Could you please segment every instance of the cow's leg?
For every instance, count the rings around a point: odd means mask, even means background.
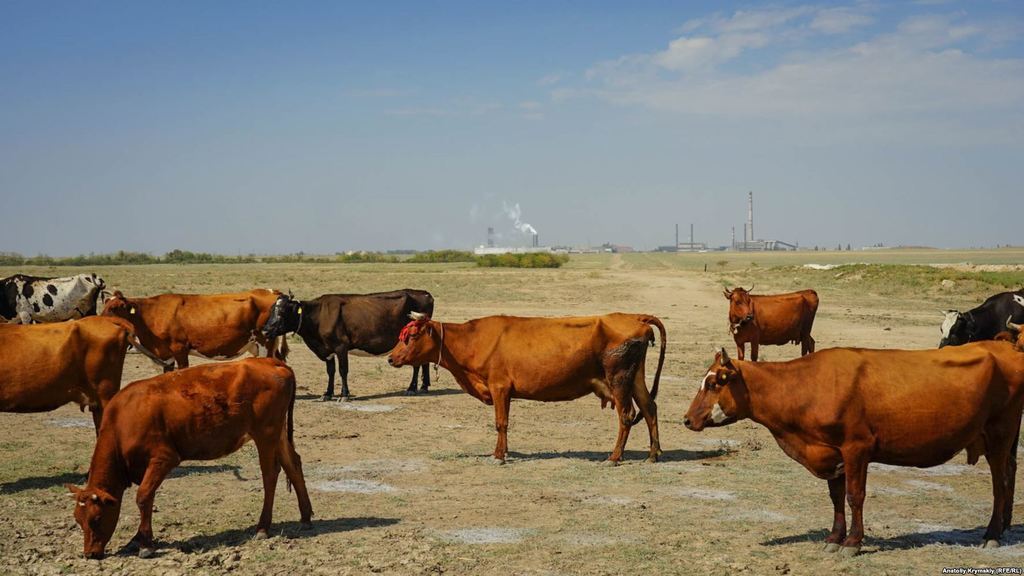
[[[178,369],[183,369],[189,367],[189,356],[187,351],[174,354],[174,359]]]
[[[328,380],[327,387],[322,399],[324,401],[328,401],[333,398],[334,390],[335,368],[333,357],[328,357],[325,361]]]
[[[745,342],[736,342],[737,351],[737,355],[739,360],[745,360]]]
[[[759,347],[759,342],[756,338],[750,341],[751,351],[751,361],[755,362],[758,361]]]
[[[412,378],[407,389],[405,393],[407,395],[415,395],[417,386],[418,379],[420,368],[420,366],[413,366]]]
[[[826,537],[824,551],[829,552],[835,552],[839,550],[841,544],[847,537],[845,511],[845,487],[846,479],[844,474],[836,478],[828,480],[829,495],[833,505],[834,511],[834,517],[833,526],[830,535]]]
[[[651,397],[646,387],[644,371],[641,367],[634,380],[634,386],[633,395],[649,429],[650,447],[648,462],[656,462],[662,453],[658,429],[657,414],[657,406],[655,402]]]
[[[270,442],[264,440],[256,442],[264,490],[264,503],[257,527],[255,539],[267,538],[272,520],[273,506],[278,476],[281,468],[278,456],[278,448],[276,441]]]
[[[338,370],[342,385],[341,390],[341,397],[344,401],[350,399],[350,394],[348,384],[349,358],[348,358],[347,350],[340,350],[335,354],[338,365]]]
[[[425,364],[421,366],[421,370],[422,384],[420,388],[420,393],[427,393],[429,389],[431,383],[430,378],[430,364]]]
[[[855,448],[842,452],[846,480],[845,484],[847,500],[850,506],[852,519],[850,532],[842,543],[841,555],[848,556],[856,555],[859,551],[864,537],[863,516],[863,508],[866,492],[866,480],[868,468],[868,459],[866,451],[860,448]]]
[[[178,464],[177,459],[153,458],[149,462],[142,481],[137,491],[136,502],[140,512],[140,524],[137,532],[131,542],[139,546],[139,556],[143,558],[152,557],[154,550],[152,523],[152,515],[155,495],[162,482],[166,477]]]
[[[1013,508],[1015,497],[1015,479],[1017,467],[1017,454],[1019,443],[1019,438],[1020,426],[1018,424],[1013,443],[1010,448],[1008,458],[1007,479],[1007,491],[1003,516],[1003,531],[1008,530],[1012,525]]]
[[[287,437],[287,432],[285,428],[282,432],[278,450],[278,456],[287,478],[294,487],[298,502],[301,522],[304,528],[310,528],[313,512],[304,479],[300,457]]]
[[[511,390],[509,384],[501,384],[491,387],[491,392],[495,414],[495,424],[498,437],[496,447],[493,456],[494,460],[500,463],[504,463],[506,459],[508,449],[507,442],[508,419],[509,415],[511,398]]]
[[[100,426],[102,420],[103,410],[102,406],[96,405],[98,406],[90,406],[90,410],[94,424],[95,431],[98,438]]]
[[[1012,506],[1012,502],[1006,501],[1009,484],[1007,476],[1010,468],[1011,451],[1016,447],[1011,446],[1011,442],[1016,439],[1016,435],[995,427],[991,427],[985,432],[986,446],[986,458],[989,463],[992,476],[993,494],[993,512],[984,536],[984,548],[997,547],[1001,536],[1006,527],[1004,521],[1007,505]]]
[[[615,446],[607,461],[611,463],[616,464],[621,461],[628,438],[633,418],[635,414],[633,410],[633,391],[631,386],[621,381],[621,374],[616,374],[610,379],[613,402],[619,422],[619,431]]]

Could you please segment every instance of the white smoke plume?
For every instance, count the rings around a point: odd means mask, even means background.
[[[508,217],[514,222],[514,227],[521,232],[525,234],[539,234],[533,226],[528,223],[522,222],[521,217],[522,212],[519,204],[517,203],[510,207],[507,203],[503,202],[503,210]]]

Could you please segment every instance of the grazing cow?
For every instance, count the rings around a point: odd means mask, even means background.
[[[770,295],[752,295],[749,290],[738,287],[732,290],[726,290],[722,293],[730,303],[729,310],[729,325],[735,341],[739,358],[744,359],[746,342],[751,344],[751,359],[757,362],[760,345],[783,345],[789,343],[801,343],[801,356],[815,351],[815,340],[810,336],[819,301],[817,293],[813,290],[803,290],[798,292]]]
[[[98,434],[104,407],[120,388],[124,359],[129,344],[136,346],[144,353],[149,354],[137,339],[131,324],[120,319],[91,316],[84,319],[59,323],[34,325],[0,324],[0,346],[4,360],[0,364],[0,411],[22,413],[52,411],[69,402],[77,403],[82,410],[89,407]]]
[[[251,438],[257,447],[264,488],[263,509],[256,527],[258,537],[266,537],[270,528],[278,474],[283,466],[288,481],[295,486],[302,525],[309,528],[312,514],[299,457],[293,443],[294,372],[279,359],[263,358],[227,363],[207,364],[138,381],[126,386],[108,405],[93,455],[86,488],[66,485],[76,500],[74,518],[84,531],[84,554],[90,558],[102,558],[119,519],[122,495],[132,483],[139,486],[135,499],[140,511],[140,525],[131,543],[139,546],[141,558],[153,555],[152,512],[156,491],[168,474],[184,460],[215,460],[235,452]]]
[[[105,284],[102,278],[93,273],[59,278],[42,278],[19,274],[0,280],[0,316],[10,321],[25,324],[33,323],[58,322],[97,314],[98,305],[102,304]]]
[[[359,351],[373,355],[387,354],[396,345],[399,332],[407,322],[410,313],[415,312],[432,315],[434,303],[432,295],[427,291],[404,289],[389,292],[360,295],[356,294],[330,294],[308,301],[297,301],[288,296],[279,296],[271,309],[270,316],[263,329],[263,334],[270,339],[293,331],[301,336],[311,351],[326,364],[328,383],[322,400],[327,401],[333,397],[335,368],[334,361],[336,357],[341,380],[341,399],[350,399],[348,383],[348,352]],[[422,367],[423,382],[420,392],[426,393],[431,385],[428,367],[425,363]],[[407,394],[415,394],[420,366],[415,364]]]
[[[608,459],[613,464],[621,460],[630,429],[643,417],[648,425],[651,443],[648,461],[655,462],[661,452],[657,424],[656,397],[666,349],[666,330],[658,318],[648,315],[615,313],[602,316],[557,318],[531,318],[504,316],[490,316],[459,324],[431,321],[428,316],[418,315],[403,330],[398,344],[389,356],[389,363],[396,367],[433,362],[450,371],[464,391],[494,408],[498,441],[492,457],[503,464],[507,453],[508,414],[512,398],[546,401],[568,401],[593,393],[601,399],[603,408],[610,401],[618,412],[619,432],[615,447]],[[646,348],[654,342],[653,325],[660,331],[661,349],[653,385],[649,393],[645,381]],[[636,416],[634,402],[641,414]]]
[[[869,461],[901,466],[928,467],[942,464],[966,447],[971,464],[983,453],[991,468],[994,499],[991,519],[984,536],[986,547],[997,546],[1000,536],[1010,525],[1013,510],[1017,443],[1024,404],[1024,356],[1002,342],[982,342],[960,347],[920,351],[851,349],[835,348],[786,362],[753,363],[730,359],[723,348],[715,357],[683,421],[692,430],[727,425],[747,417],[768,428],[784,452],[819,478],[827,480],[835,519],[824,550],[851,555],[858,553],[863,539],[863,507]],[[844,497],[848,500],[852,513],[852,530],[847,534]]]
[[[1015,292],[1004,292],[991,296],[979,306],[966,312],[951,310],[944,312],[944,319],[940,329],[942,335],[939,346],[958,345],[977,341],[993,339],[1003,328],[1007,317],[1016,323],[1024,323],[1024,288]]]
[[[128,299],[119,291],[115,291],[106,304],[102,315],[120,317],[132,323],[142,344],[163,360],[173,359],[179,369],[188,367],[189,355],[218,360],[232,359],[249,352],[256,356],[263,354],[285,359],[287,355],[287,345],[284,338],[267,340],[260,332],[280,292],[264,289],[255,289],[247,292],[206,295],[180,294],[166,294],[145,298]],[[168,365],[163,365],[166,372],[174,369]]]

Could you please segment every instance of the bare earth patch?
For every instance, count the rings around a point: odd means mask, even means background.
[[[534,530],[519,528],[504,528],[484,527],[482,528],[471,528],[448,530],[441,532],[443,539],[454,542],[469,544],[504,544],[517,543],[534,533]]]
[[[47,421],[49,425],[60,428],[94,428],[94,423],[92,420],[71,418],[60,418],[58,419],[51,419]]]
[[[392,493],[398,490],[394,487],[380,482],[354,479],[341,479],[339,480],[331,480],[319,481],[312,484],[313,489],[323,492],[335,492],[365,494]]]

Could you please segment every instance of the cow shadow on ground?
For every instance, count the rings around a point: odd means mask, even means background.
[[[527,453],[511,451],[507,454],[511,459],[525,462],[529,461],[559,459],[573,459],[599,462],[606,461],[611,451],[570,451],[558,452],[554,451]],[[696,450],[674,449],[672,450],[665,450],[659,458],[659,463],[696,461],[719,457],[731,454],[726,450],[717,449],[711,450]],[[623,454],[622,463],[645,461],[650,453],[646,450],[626,450]]]
[[[860,554],[869,554],[883,551],[912,549],[934,544],[953,546],[978,547],[982,545],[986,526],[981,526],[971,529],[938,529],[907,533],[885,538],[866,536],[864,542],[866,547]],[[762,546],[777,546],[808,542],[821,545],[830,532],[820,528],[803,533],[771,539],[761,543]],[[1011,546],[1024,543],[1024,526],[1017,525],[1006,531],[1000,541],[1002,546]]]
[[[54,474],[47,476],[36,476],[18,479],[10,482],[0,483],[0,495],[16,493],[29,490],[43,489],[70,484],[81,485],[85,483],[88,474],[84,472],[63,472]]]
[[[362,517],[318,520],[314,518],[311,529],[303,529],[300,523],[296,521],[277,523],[272,524],[269,537],[305,538],[328,534],[341,533],[364,529],[391,526],[401,522],[396,518]],[[158,542],[158,552],[175,550],[187,554],[198,554],[221,548],[236,547],[246,544],[254,538],[256,528],[249,526],[245,528],[232,529],[213,534],[197,535],[182,541],[172,542]],[[118,551],[117,555],[132,555],[137,553],[137,546],[128,543]]]
[[[82,486],[86,483],[88,472],[62,472],[46,476],[36,476],[23,478],[9,482],[0,483],[0,495],[17,493],[29,490],[46,489],[71,484]],[[224,472],[230,472],[239,480],[247,480],[240,475],[241,467],[234,465],[221,465],[208,466],[194,465],[179,466],[170,473],[169,478],[186,477],[201,474],[206,474]]]
[[[399,397],[429,397],[462,394],[462,390],[449,389],[435,390],[430,390],[426,393],[418,392],[414,395],[407,395],[405,389],[377,394],[367,395],[352,394],[350,401],[354,402],[375,400]],[[320,401],[322,398],[322,394],[296,394],[296,400],[307,400]],[[340,401],[339,396],[335,396],[330,402]]]
[[[167,477],[174,478],[187,477],[202,474],[206,474],[224,472],[231,472],[237,480],[243,481],[248,480],[241,476],[241,467],[237,465],[218,464],[205,466],[201,465],[186,465],[175,468]]]

